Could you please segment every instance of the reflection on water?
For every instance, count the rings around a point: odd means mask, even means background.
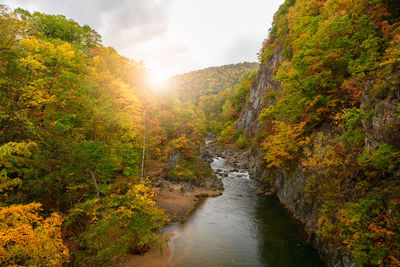
[[[244,170],[237,170],[226,164],[225,159],[217,158],[210,164],[213,169],[223,181],[225,190],[222,196],[214,198],[208,198],[183,225],[177,224],[170,225],[164,229],[167,233],[173,230],[176,234],[172,241],[173,255],[171,261],[171,266],[308,266],[324,266],[315,252],[306,242],[305,236],[283,208],[279,205],[279,201],[273,197],[259,197],[254,194],[256,183],[249,178],[249,174]]]

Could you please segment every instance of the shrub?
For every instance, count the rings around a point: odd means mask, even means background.
[[[88,220],[85,230],[78,236],[77,240],[84,249],[77,252],[77,260],[83,263],[89,263],[99,265],[107,264],[111,260],[124,255],[128,252],[137,252],[141,253],[145,251],[150,247],[156,246],[161,247],[161,243],[162,227],[167,220],[163,212],[157,208],[154,199],[154,193],[148,185],[148,180],[142,183],[134,185],[128,190],[126,194],[113,194],[100,200],[96,199],[89,200],[80,204],[76,205],[68,219],[68,224],[81,220]]]

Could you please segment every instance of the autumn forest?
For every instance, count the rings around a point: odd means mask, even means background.
[[[307,234],[309,241],[327,266],[400,266],[400,5],[397,0],[285,0],[275,14],[272,25],[258,54],[259,61],[211,67],[174,76],[168,79],[161,90],[149,84],[150,71],[143,62],[121,56],[114,48],[103,45],[101,36],[92,28],[61,15],[53,15],[0,5],[0,266],[118,266],[127,255],[142,255],[152,249],[162,249],[168,241],[162,227],[183,217],[162,201],[163,194],[174,194],[172,188],[179,187],[178,194],[198,199],[223,193],[223,184],[210,166],[210,156],[205,151],[205,141],[211,138],[220,149],[230,151],[241,160],[267,197],[277,197]]]

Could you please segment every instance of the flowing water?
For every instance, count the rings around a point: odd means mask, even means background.
[[[222,158],[215,158],[211,165],[213,169],[222,180],[225,188],[224,192],[221,196],[214,198],[207,198],[204,202],[191,216],[184,224],[173,224],[166,227],[165,232],[175,231],[175,235],[172,240],[172,253],[171,266],[249,266],[253,267],[260,266],[324,266],[314,250],[306,241],[306,237],[299,225],[294,222],[288,213],[279,203],[276,197],[255,196],[256,181],[251,180],[247,171],[234,169]]]

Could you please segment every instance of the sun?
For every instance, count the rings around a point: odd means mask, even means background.
[[[159,90],[165,87],[168,76],[164,73],[152,70],[151,70],[149,74],[148,81],[149,85],[154,89]]]

